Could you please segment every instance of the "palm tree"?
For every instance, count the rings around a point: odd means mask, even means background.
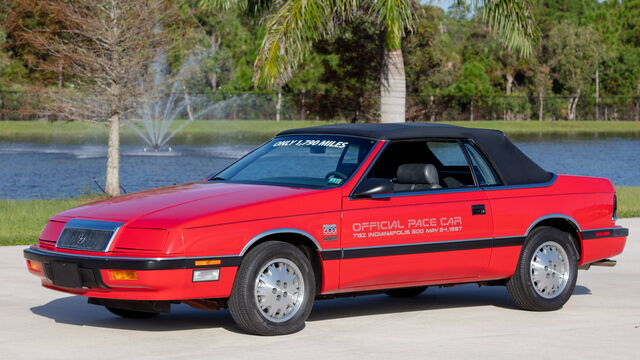
[[[206,9],[239,9],[255,15],[265,13],[266,31],[255,65],[254,83],[273,88],[279,88],[291,78],[297,66],[303,59],[314,42],[333,35],[338,27],[347,23],[357,15],[365,15],[384,29],[385,35],[384,65],[381,74],[381,93],[380,106],[381,122],[404,122],[406,92],[404,67],[401,46],[401,42],[406,30],[411,30],[415,21],[413,9],[418,4],[418,0],[200,0],[199,5]],[[526,0],[471,0],[472,9],[481,11],[482,18],[495,33],[512,50],[524,57],[530,56],[535,41],[539,36]]]

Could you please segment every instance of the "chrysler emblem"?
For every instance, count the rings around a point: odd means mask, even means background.
[[[78,238],[77,243],[79,245],[83,244],[86,240],[87,237],[86,234],[80,234]]]

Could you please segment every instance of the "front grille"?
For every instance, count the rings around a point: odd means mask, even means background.
[[[92,230],[84,229],[66,228],[68,229],[64,229],[58,241],[58,247],[64,248],[85,250],[94,251],[102,251],[106,248],[113,234],[113,231]]]
[[[87,220],[77,219],[73,219],[66,224],[58,239],[56,246],[61,248],[90,251],[107,251],[110,242],[116,231],[123,223]]]

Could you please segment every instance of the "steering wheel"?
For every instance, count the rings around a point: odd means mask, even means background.
[[[337,171],[331,171],[325,175],[325,179],[327,179],[327,180],[332,177],[342,178],[340,179],[345,180],[347,179],[347,175]]]

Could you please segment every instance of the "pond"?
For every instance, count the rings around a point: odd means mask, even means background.
[[[74,197],[90,192],[99,193],[104,183],[104,171],[106,164],[106,145],[51,145],[30,143],[0,142],[0,198],[11,199],[55,198]],[[640,138],[567,139],[555,138],[532,141],[515,141],[519,147],[546,170],[562,174],[573,174],[608,178],[617,186],[640,186]],[[122,146],[121,183],[127,192],[199,180],[224,167],[251,150],[255,146],[241,145],[191,146],[174,146],[171,152],[145,152],[142,146]]]

